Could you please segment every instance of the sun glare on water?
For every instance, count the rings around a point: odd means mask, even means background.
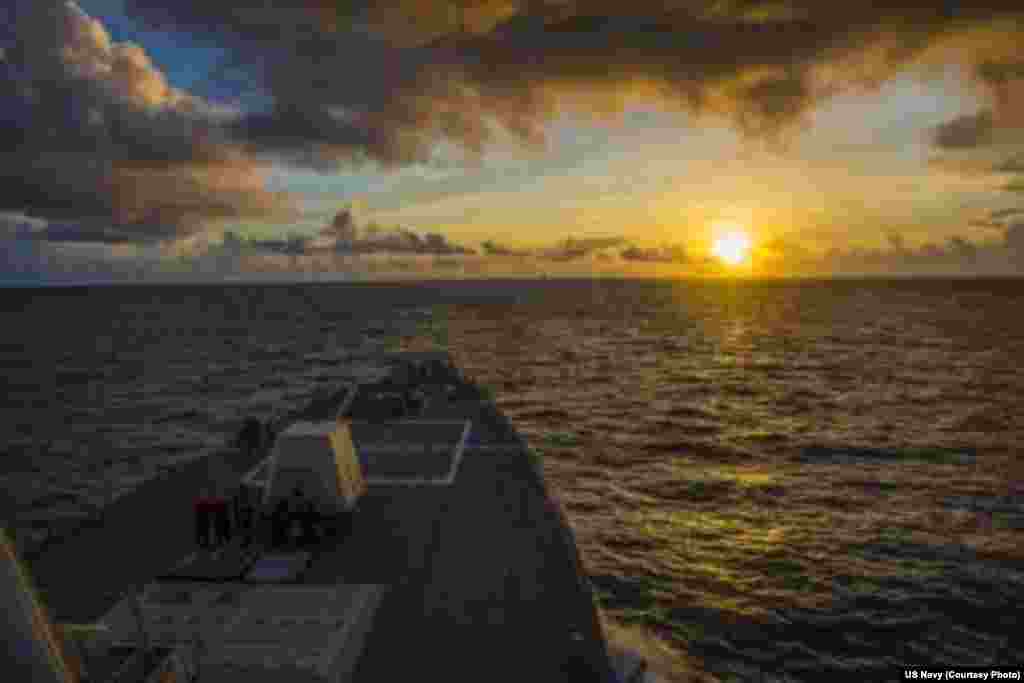
[[[748,235],[741,231],[734,231],[722,235],[715,239],[712,250],[714,255],[723,262],[731,266],[738,266],[748,261],[751,245],[751,241]]]

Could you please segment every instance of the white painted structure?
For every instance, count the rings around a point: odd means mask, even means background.
[[[352,509],[366,489],[366,484],[352,437],[350,424],[346,421],[314,422],[296,422],[278,436],[265,471],[263,500],[272,505],[280,499],[289,497],[296,486],[301,486],[306,499],[314,501],[325,513],[337,513]],[[252,480],[252,473],[245,478]]]

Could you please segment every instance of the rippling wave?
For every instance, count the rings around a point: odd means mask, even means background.
[[[495,388],[499,402],[544,456],[546,473],[566,506],[606,610],[619,623],[641,626],[689,657],[688,671],[728,680],[848,680],[887,680],[905,664],[1020,663],[1024,643],[1015,624],[1022,609],[1024,501],[1024,422],[1018,414],[1024,392],[1024,323],[1012,313],[1024,303],[1024,282],[986,282],[642,283],[560,283],[515,307],[451,306],[443,311],[448,337],[461,365]],[[813,458],[822,451],[854,448],[887,457]]]

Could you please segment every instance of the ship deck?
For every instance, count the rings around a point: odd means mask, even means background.
[[[208,462],[200,460],[187,463],[162,477],[145,482],[133,491],[116,499],[93,524],[84,525],[40,554],[26,559],[33,580],[53,618],[59,622],[90,623],[102,616],[118,599],[167,569],[195,550],[192,507],[195,495],[209,481],[210,469]],[[290,419],[330,419],[351,391],[346,388],[315,400]],[[248,452],[229,450],[222,455],[224,474],[241,476],[266,456],[269,448]]]
[[[459,381],[455,394],[425,410],[424,419],[471,419],[472,429],[453,482],[439,486],[371,484],[358,506],[351,534],[308,549],[314,558],[299,582],[304,585],[371,584],[384,586],[384,593],[355,664],[351,680],[361,682],[392,680],[492,680],[525,681],[611,680],[603,634],[572,534],[558,505],[552,501],[523,441],[493,403],[483,399],[471,383]],[[198,472],[124,503],[124,510],[114,510],[108,528],[88,530],[37,561],[33,570],[59,620],[92,621],[109,609],[113,591],[148,581],[192,551],[190,486],[195,490],[202,482]],[[255,465],[264,453],[230,462],[239,475]],[[331,404],[308,410],[302,419],[332,419]],[[344,397],[341,392],[334,399],[334,410]]]

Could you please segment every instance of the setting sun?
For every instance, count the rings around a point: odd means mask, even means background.
[[[737,266],[748,260],[751,243],[750,237],[746,233],[739,231],[733,231],[720,236],[715,239],[712,250],[713,254],[719,259],[728,265]]]

